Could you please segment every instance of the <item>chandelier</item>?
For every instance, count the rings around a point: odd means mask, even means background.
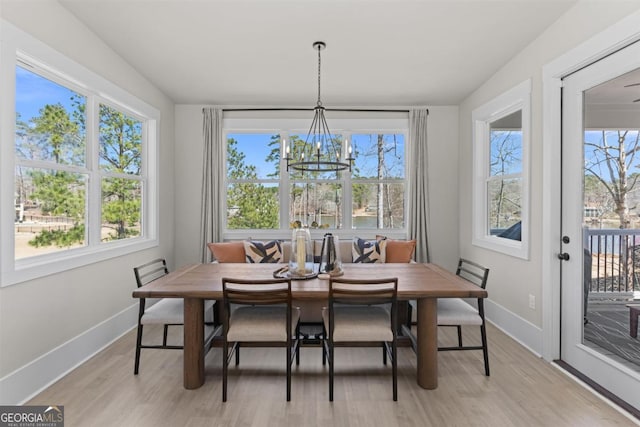
[[[306,172],[330,172],[346,170],[351,171],[354,159],[352,156],[352,147],[345,141],[347,148],[346,158],[341,161],[341,152],[342,144],[337,143],[332,136],[325,118],[325,108],[322,103],[321,98],[321,50],[326,49],[326,44],[321,41],[313,42],[313,47],[318,53],[318,97],[316,106],[314,108],[314,117],[303,146],[301,150],[296,150],[292,153],[291,147],[285,144],[286,155],[285,159],[287,163],[287,171],[292,170]],[[305,153],[309,156],[305,160]],[[298,156],[296,158],[292,157],[294,155]]]

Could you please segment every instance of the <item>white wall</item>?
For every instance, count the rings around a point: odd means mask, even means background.
[[[458,199],[449,189],[457,187],[457,141],[458,111],[457,107],[446,106],[442,107],[429,107],[428,129],[429,171],[431,184],[429,189],[432,209],[430,219],[432,223],[430,241],[432,260],[450,269],[454,269],[458,255],[458,236],[457,225]],[[199,227],[203,140],[202,135],[202,105],[175,105],[175,120],[176,142],[175,151],[176,191],[175,197],[176,239],[175,244],[176,264],[199,262]]]
[[[115,258],[51,276],[0,288],[0,403],[13,404],[23,400],[121,334],[135,325],[137,302],[131,295],[136,286],[131,267],[158,256],[164,256],[173,262],[174,227],[173,192],[174,184],[173,149],[174,140],[173,103],[118,56],[89,30],[56,2],[44,1],[3,2],[1,17],[31,35],[122,88],[160,111],[159,156],[159,186],[160,190],[159,237],[160,246],[124,257]]]
[[[542,198],[542,129],[542,68],[545,64],[616,22],[640,7],[640,2],[582,2],[578,3],[464,101],[460,104],[460,155],[459,160],[460,184],[460,249],[461,255],[478,261],[491,269],[488,287],[490,302],[487,310],[488,317],[536,352],[541,354],[542,302],[542,217],[543,213]],[[533,79],[532,102],[531,168],[531,248],[529,260],[523,260],[480,248],[472,245],[472,213],[471,209],[472,167],[472,129],[471,114],[474,109],[528,78]],[[536,303],[535,310],[528,307],[529,295],[534,295]]]

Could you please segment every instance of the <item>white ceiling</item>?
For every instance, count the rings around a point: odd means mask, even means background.
[[[314,106],[317,95],[317,55],[311,44],[318,39],[327,43],[327,49],[322,52],[322,100],[326,106],[397,106],[458,104],[540,34],[574,4],[575,0],[385,0],[338,0],[129,0],[60,0],[61,4],[101,38],[109,46],[177,103],[267,106]]]

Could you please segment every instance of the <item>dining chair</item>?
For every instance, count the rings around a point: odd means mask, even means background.
[[[458,346],[452,346],[438,347],[438,351],[467,350],[483,350],[485,372],[486,377],[490,375],[488,355],[485,315],[484,311],[483,298],[477,298],[477,308],[460,298],[439,298],[437,304],[437,322],[438,326],[455,326],[457,329],[457,334]],[[490,270],[474,262],[461,258],[460,257],[456,271],[457,275],[475,284],[481,288],[486,289],[489,271]],[[463,346],[462,337],[462,325],[480,326],[481,338],[481,346]]]
[[[184,306],[183,299],[179,298],[170,298],[160,299],[154,304],[147,304],[146,298],[140,298],[137,330],[136,349],[135,357],[134,374],[137,375],[139,371],[140,356],[142,348],[167,349],[183,349],[183,345],[167,345],[168,326],[176,325],[180,326],[184,324]],[[138,289],[143,286],[168,274],[169,272],[165,259],[159,258],[134,268],[134,273]],[[152,324],[159,324],[163,325],[163,336],[162,345],[142,345],[143,329],[144,325],[150,325]],[[205,300],[205,313],[213,315],[213,308],[216,301]]]
[[[291,365],[295,355],[296,363],[299,364],[299,341],[300,333],[299,329],[300,311],[297,307],[292,307],[291,280],[286,278],[251,280],[222,278],[223,296],[223,311],[222,315],[223,333],[223,390],[222,401],[227,402],[227,390],[228,366],[235,352],[235,364],[239,364],[239,351],[241,346],[248,347],[255,346],[286,347],[286,400],[291,401]],[[231,311],[231,303],[236,307]]]
[[[397,402],[397,292],[398,282],[397,278],[387,278],[367,280],[340,278],[330,278],[328,305],[322,312],[324,330],[323,335],[323,364],[329,363],[329,400],[333,402],[333,393],[335,358],[334,347],[365,347],[382,346],[383,352],[383,363],[387,365],[387,354],[392,361],[393,400]]]

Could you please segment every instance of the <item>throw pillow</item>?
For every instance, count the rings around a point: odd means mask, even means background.
[[[354,236],[352,247],[352,253],[353,263],[386,263],[386,245],[387,243],[386,239],[368,241]]]
[[[410,263],[413,259],[413,255],[416,245],[416,240],[393,240],[381,235],[376,235],[376,239],[379,240],[387,239],[386,254],[386,263]]]
[[[283,260],[282,247],[281,241],[277,240],[267,242],[253,241],[244,241],[244,249],[247,263],[278,263]]]
[[[413,255],[416,245],[416,240],[410,240],[406,241],[402,240],[387,240],[386,253],[386,263],[408,263],[412,261]]]
[[[212,254],[214,259],[220,263],[245,263],[245,249],[242,241],[238,241],[236,242],[231,242],[209,243],[208,247]]]

